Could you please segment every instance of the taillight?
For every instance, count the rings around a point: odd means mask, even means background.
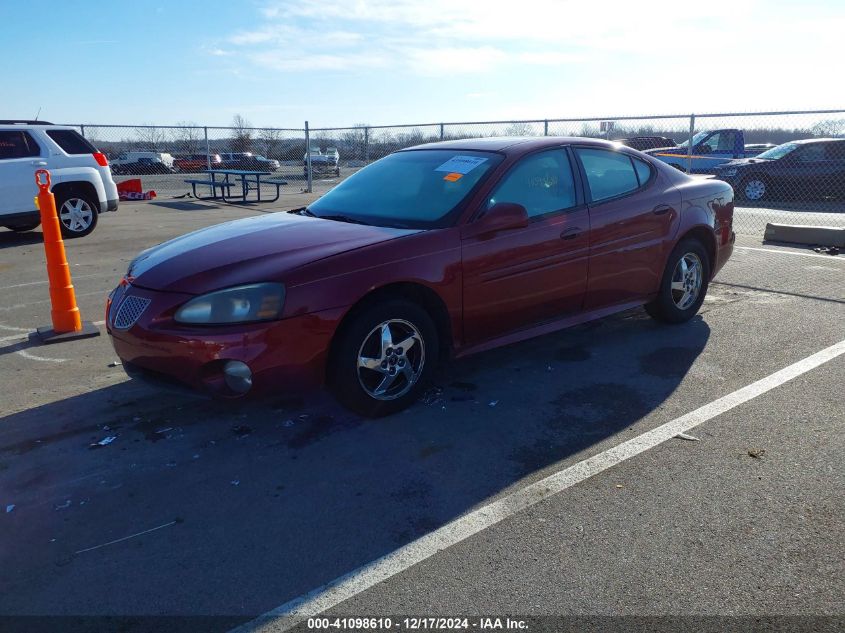
[[[108,163],[107,157],[103,153],[99,152],[94,152],[93,156],[95,160],[100,166],[107,167]]]

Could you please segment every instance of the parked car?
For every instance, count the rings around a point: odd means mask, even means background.
[[[730,128],[699,132],[693,136],[692,163],[691,173],[713,173],[717,166],[736,159],[746,158],[756,155],[759,151],[746,149],[743,130]],[[646,150],[646,153],[682,171],[686,171],[689,160],[689,139],[675,146],[655,149]]]
[[[223,163],[226,168],[262,171],[277,171],[280,167],[280,162],[274,159],[270,159],[263,156],[254,154],[250,152],[239,152],[235,153],[223,153],[221,156]]]
[[[205,171],[210,167],[213,169],[222,167],[223,162],[220,154],[189,154],[184,156],[179,156],[174,159],[174,167],[177,171],[185,173],[195,173]]]
[[[785,143],[749,159],[732,161],[717,168],[716,177],[732,185],[740,198],[753,202],[789,196],[805,199],[828,197],[845,197],[845,139],[807,139]]]
[[[336,176],[340,176],[340,171],[339,162],[340,158],[338,149],[335,147],[328,147],[324,153],[319,148],[311,147],[309,151],[303,156],[303,173],[307,178],[308,172],[308,155],[310,152],[311,158],[311,165],[312,175],[323,174],[328,173]]]
[[[169,153],[149,150],[121,151],[111,162],[111,169],[114,174],[145,175],[173,173],[175,158]]]
[[[184,384],[224,397],[299,389],[326,381],[343,405],[370,417],[407,407],[421,393],[439,358],[460,357],[643,305],[654,318],[667,323],[685,322],[699,310],[711,279],[733,252],[733,191],[722,181],[689,177],[651,157],[606,141],[582,138],[535,137],[519,139],[488,138],[441,142],[398,151],[362,169],[305,208],[244,219],[193,232],[140,253],[108,300],[106,326],[128,374]]]
[[[757,155],[763,152],[773,148],[776,146],[774,143],[755,143],[753,144],[745,144],[745,150],[747,154]]]
[[[35,203],[35,197],[38,193],[34,175],[38,169],[48,169],[51,176],[51,190],[55,197],[63,237],[72,238],[89,235],[96,227],[99,213],[118,210],[118,192],[110,171],[107,157],[74,129],[42,121],[2,120],[0,124],[0,225],[16,231],[28,231],[40,225],[40,214]]]
[[[621,139],[617,141],[629,147],[642,151],[655,148],[675,147],[676,143],[673,139],[661,136],[638,136],[625,139]]]

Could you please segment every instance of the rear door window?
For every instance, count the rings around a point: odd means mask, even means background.
[[[58,144],[61,149],[67,154],[71,155],[90,154],[98,152],[98,149],[89,142],[80,134],[74,130],[47,130],[46,132],[49,137]]]
[[[638,176],[631,159],[625,154],[609,150],[585,148],[576,148],[576,152],[582,163],[591,193],[592,202],[597,202],[621,196],[640,188]]]
[[[40,148],[32,136],[27,131],[0,131],[0,160],[13,159],[40,156]]]

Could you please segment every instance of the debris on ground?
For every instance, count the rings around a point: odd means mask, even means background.
[[[700,438],[684,433],[679,433],[674,436],[675,438],[684,440],[689,441],[700,441]]]
[[[71,506],[72,502],[69,498],[64,503],[55,505],[53,510],[60,510],[65,509]]]
[[[757,459],[761,459],[766,452],[765,449],[749,449],[747,452],[748,456]]]
[[[252,433],[251,427],[244,425],[236,425],[232,427],[232,432],[239,438],[244,437]]]
[[[833,246],[820,246],[812,249],[817,253],[826,254],[834,256],[839,255],[841,251],[839,247]]]
[[[9,513],[13,511],[16,506],[15,504],[9,504],[7,505],[6,506],[6,513]]]
[[[288,419],[283,422],[283,426],[288,428],[292,427],[296,424],[295,423],[293,419]]]
[[[89,446],[90,449],[94,449],[106,446],[110,444],[117,439],[117,435],[113,436],[108,436],[104,438],[97,442],[91,443]]]
[[[493,400],[488,403],[489,408],[490,407],[496,407],[499,402],[499,400]]]
[[[430,406],[439,404],[442,405],[443,401],[443,388],[438,386],[433,386],[426,390],[421,397],[421,402],[426,405]]]
[[[230,484],[234,486],[238,486],[240,484],[240,480],[235,479],[230,481]]]
[[[616,488],[619,489],[623,488],[623,485],[619,484],[616,484]]]
[[[299,421],[304,423],[309,421],[311,416],[309,415],[311,414],[302,414],[298,416]]]
[[[112,368],[115,367],[120,366],[123,364],[119,361],[113,361],[108,364],[108,367]]]

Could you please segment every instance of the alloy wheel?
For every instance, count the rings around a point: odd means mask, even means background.
[[[680,310],[685,310],[694,304],[700,293],[703,281],[702,264],[697,254],[689,252],[682,256],[676,265],[672,278],[671,285],[672,300]]]
[[[371,330],[364,340],[359,350],[357,360],[357,370],[359,383],[364,391],[372,398],[385,401],[400,398],[411,390],[421,376],[425,361],[425,351],[422,337],[416,326],[406,320],[392,319],[383,322]]]
[[[64,226],[69,230],[73,232],[81,232],[86,230],[91,224],[93,220],[93,211],[89,203],[80,198],[70,198],[63,203],[59,211],[59,217]]]

